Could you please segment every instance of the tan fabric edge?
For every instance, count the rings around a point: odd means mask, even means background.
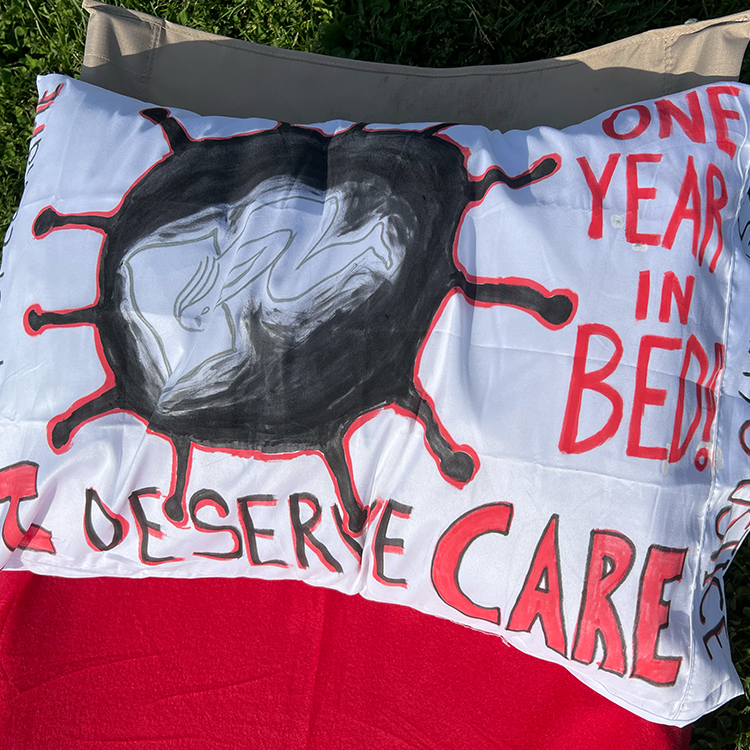
[[[318,54],[265,46],[244,40],[237,40],[207,32],[190,29],[171,22],[155,18],[144,13],[106,4],[97,0],[83,0],[83,8],[91,14],[98,12],[119,16],[124,20],[134,24],[147,23],[152,29],[151,50],[155,45],[155,36],[162,32],[181,37],[186,41],[205,41],[273,58],[279,58],[327,67],[403,76],[433,78],[457,78],[492,75],[515,75],[521,72],[534,72],[584,63],[596,70],[596,65],[590,64],[598,57],[606,57],[610,67],[613,49],[625,50],[637,46],[642,46],[648,37],[653,37],[653,41],[663,40],[666,58],[668,46],[678,38],[695,34],[707,28],[724,25],[728,26],[750,22],[750,10],[721,18],[650,31],[571,55],[532,62],[500,65],[472,66],[464,68],[426,68],[343,59]],[[87,58],[99,59],[117,65],[117,63],[103,56],[87,54]]]

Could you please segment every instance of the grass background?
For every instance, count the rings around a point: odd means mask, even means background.
[[[750,1],[662,2],[623,0],[574,0],[570,2],[507,0],[120,0],[115,3],[197,28],[271,45],[366,60],[437,67],[520,62],[567,54],[662,26],[681,24],[692,17],[701,20],[745,10]],[[33,78],[38,74],[56,72],[76,76],[82,62],[86,17],[77,0],[5,0],[0,15],[0,233],[4,234],[20,196],[36,96]],[[750,545],[744,545],[726,576],[729,629],[735,661],[747,693],[750,689]],[[741,696],[695,724],[690,750],[750,749],[750,702]],[[749,55],[739,80],[750,84]]]

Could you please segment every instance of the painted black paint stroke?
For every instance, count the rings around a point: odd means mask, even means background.
[[[40,213],[33,228],[38,237],[55,228],[92,227],[104,233],[99,274],[99,302],[93,307],[64,313],[31,311],[27,321],[31,329],[85,322],[97,326],[106,360],[116,377],[113,388],[80,406],[51,430],[54,448],[64,448],[75,429],[87,420],[114,408],[133,411],[154,431],[172,440],[176,451],[176,485],[164,508],[175,523],[184,521],[188,459],[191,444],[274,453],[317,449],[324,455],[336,479],[349,530],[356,535],[363,527],[368,511],[359,504],[342,443],[347,430],[360,415],[389,404],[399,404],[424,421],[427,439],[447,477],[468,482],[475,468],[471,455],[454,451],[428,406],[415,390],[413,376],[417,355],[442,300],[457,285],[470,300],[526,308],[555,326],[565,323],[573,313],[573,302],[563,294],[549,297],[530,287],[497,283],[472,283],[463,276],[453,261],[453,245],[463,212],[498,182],[516,190],[552,174],[559,166],[559,157],[547,157],[521,176],[509,176],[496,166],[476,182],[467,175],[462,154],[456,145],[436,135],[441,125],[422,132],[391,130],[369,132],[361,124],[331,136],[309,129],[282,124],[272,130],[220,139],[192,140],[165,108],[151,108],[141,114],[161,128],[173,151],[130,188],[116,213],[62,215],[50,207]],[[316,322],[301,341],[285,330],[269,330],[258,316],[248,311],[241,332],[259,355],[237,364],[229,373],[206,369],[205,377],[214,377],[211,388],[188,395],[175,407],[165,408],[154,372],[139,354],[138,332],[121,312],[128,293],[120,270],[129,251],[159,229],[212,207],[229,209],[264,184],[279,179],[322,194],[336,189],[346,196],[344,225],[354,232],[376,212],[388,214],[395,240],[406,249],[398,272],[355,302]]]

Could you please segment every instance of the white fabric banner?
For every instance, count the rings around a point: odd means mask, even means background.
[[[722,576],[750,525],[750,388],[746,291],[750,286],[749,89],[723,83],[614,111],[564,131],[494,132],[470,126],[329,123],[295,126],[269,121],[210,118],[148,105],[58,75],[39,79],[40,96],[22,203],[6,237],[0,282],[0,561],[5,568],[68,576],[245,576],[293,578],[382,601],[404,604],[502,637],[524,651],[561,664],[593,688],[645,718],[682,726],[741,692],[727,641]]]

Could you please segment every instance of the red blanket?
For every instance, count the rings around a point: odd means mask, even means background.
[[[525,655],[494,637],[399,606],[379,604],[294,582],[220,579],[185,580],[67,579],[8,572],[0,574],[0,749],[5,750],[49,749],[60,750],[339,750],[482,750],[586,750],[627,747],[631,750],[687,750],[691,731],[647,722],[615,705],[577,681],[561,667]]]

